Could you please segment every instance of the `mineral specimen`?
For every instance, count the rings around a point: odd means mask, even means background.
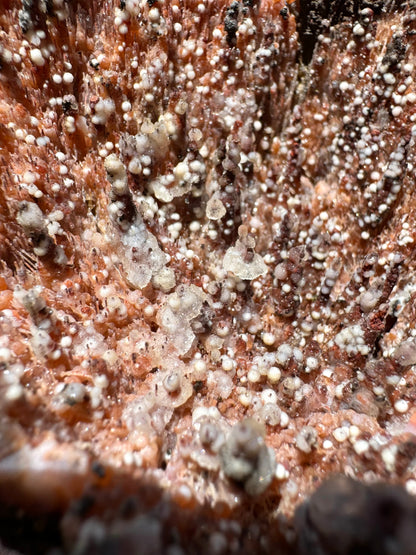
[[[297,544],[302,553],[335,553],[331,534],[391,500],[401,511],[391,513],[395,541],[404,546],[415,511],[400,485],[416,495],[416,314],[415,201],[416,163],[416,3],[411,0],[121,0],[1,0],[0,11],[0,535],[2,542],[24,553],[45,553],[51,546],[68,553],[293,553]],[[307,501],[318,485],[335,472],[366,482],[388,482],[379,488],[348,481],[346,493],[325,485]],[[388,538],[376,538],[370,529],[358,547],[368,553],[391,553]],[[349,503],[356,487],[353,516],[341,509],[330,529],[324,501]],[[356,546],[354,534],[344,531],[345,546]],[[303,502],[299,523],[293,528],[293,514]]]

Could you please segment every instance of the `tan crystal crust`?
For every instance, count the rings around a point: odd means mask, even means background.
[[[64,515],[62,529],[68,550],[76,543],[80,528],[89,537],[93,514],[108,522],[124,517],[121,507],[129,494],[143,503],[132,512],[142,514],[161,501],[173,514],[152,524],[176,526],[184,550],[205,548],[212,553],[247,552],[259,545],[267,553],[275,541],[292,541],[290,522],[296,507],[328,476],[337,472],[371,483],[377,480],[403,484],[409,493],[416,494],[414,409],[416,400],[415,257],[416,8],[413,2],[353,2],[354,9],[333,0],[305,8],[305,2],[200,0],[114,1],[2,0],[0,12],[0,400],[0,496],[2,503],[29,512]],[[93,499],[85,511],[73,511],[75,499]]]

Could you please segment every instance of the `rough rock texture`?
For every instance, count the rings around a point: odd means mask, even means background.
[[[44,553],[53,545],[68,553],[133,552],[139,545],[142,553],[292,553],[313,540],[317,553],[331,554],[331,540],[319,518],[293,530],[293,513],[327,477],[336,472],[371,484],[379,480],[402,486],[416,495],[416,311],[415,205],[416,67],[416,3],[412,1],[316,0],[277,1],[173,0],[0,0],[0,465],[1,537],[4,544],[27,553]],[[402,489],[397,492],[397,503],[412,503]],[[398,546],[408,536],[393,526]],[[392,553],[383,543],[377,553]],[[362,537],[357,545],[370,552]]]
[[[385,484],[364,485],[344,476],[339,476],[326,481],[312,496],[310,500],[296,511],[295,526],[298,536],[299,554],[304,555],[317,555],[321,553],[330,553],[334,555],[361,554],[382,554],[393,553],[410,555],[416,553],[415,536],[416,503],[414,498],[398,487]]]

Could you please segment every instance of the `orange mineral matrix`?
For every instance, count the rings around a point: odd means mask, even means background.
[[[0,0],[0,542],[18,554],[116,554],[159,555],[248,553],[319,555],[414,555],[416,547],[416,442],[415,438],[416,372],[416,3],[410,0],[294,0]]]

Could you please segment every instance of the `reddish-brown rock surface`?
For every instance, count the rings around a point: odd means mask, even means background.
[[[9,531],[20,522],[23,531],[40,518],[52,540],[26,552],[42,552],[54,545],[88,554],[109,535],[119,553],[133,552],[142,540],[140,553],[227,553],[270,552],[294,541],[291,522],[294,511],[330,474],[339,473],[370,483],[378,480],[401,485],[416,495],[416,361],[415,266],[416,6],[415,2],[255,1],[127,0],[123,1],[1,0],[0,13],[0,498],[4,511],[4,536],[15,548],[28,549]]]

